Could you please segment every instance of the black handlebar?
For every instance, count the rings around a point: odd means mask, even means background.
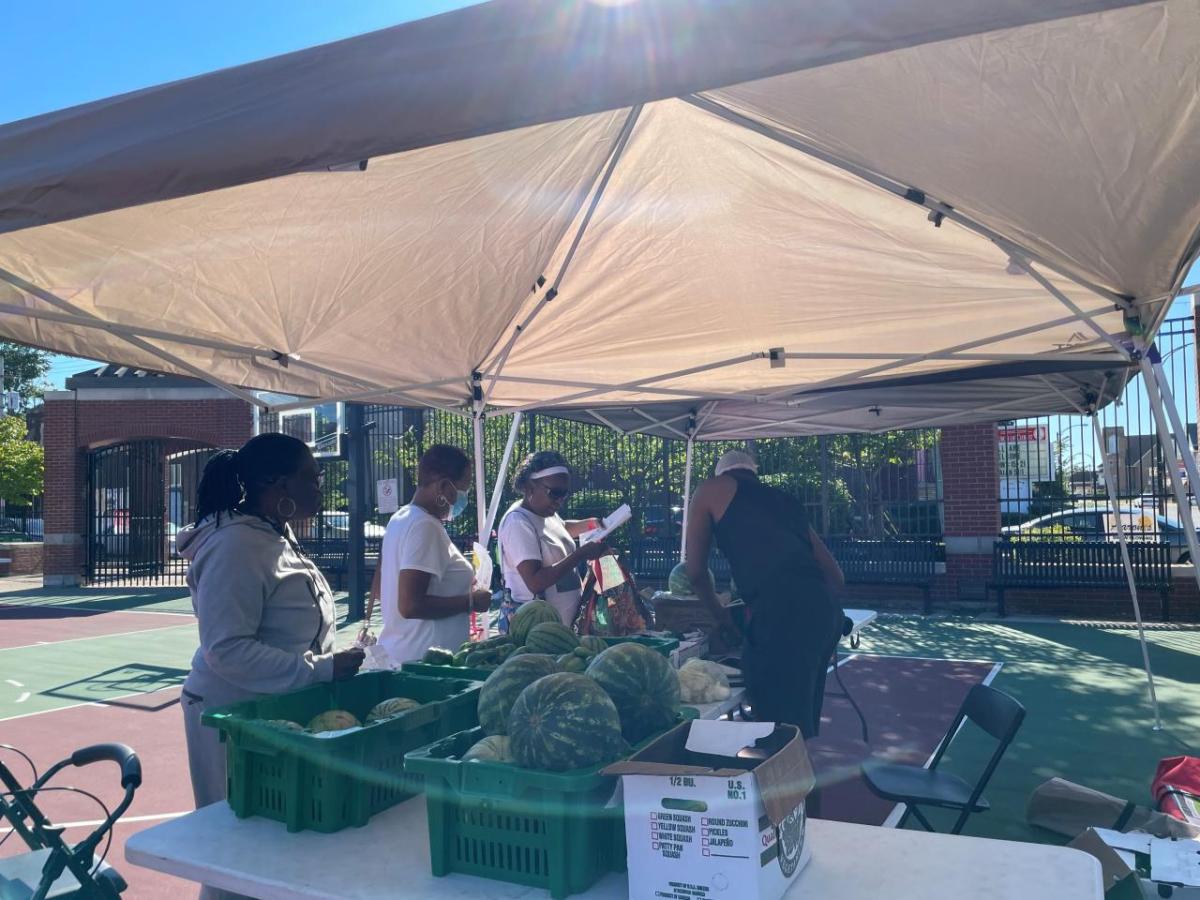
[[[111,761],[117,763],[121,770],[121,784],[123,788],[140,787],[142,780],[141,765],[136,753],[128,746],[118,743],[105,743],[82,748],[74,752],[69,760],[73,766],[80,767],[101,761]]]

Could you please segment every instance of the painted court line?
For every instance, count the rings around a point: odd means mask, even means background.
[[[905,804],[896,804],[881,826],[887,828],[895,828],[903,815]],[[981,683],[989,686],[1003,666],[1004,662],[995,662],[992,668]],[[923,765],[924,768],[928,768],[937,752],[936,746],[933,751]],[[958,735],[965,723],[965,719],[956,730],[951,740]],[[988,662],[984,660],[973,660],[970,662]]]
[[[105,638],[122,637],[149,634],[165,630],[172,630],[191,626],[185,624],[160,626],[156,628],[143,629],[132,631],[113,633],[107,633],[66,639],[59,641],[39,641],[33,644],[23,645],[15,647],[0,647],[0,653],[16,650],[20,650],[82,641],[95,640]]]
[[[194,613],[190,611],[107,608],[93,604],[64,604],[47,606],[38,604],[5,604],[0,595],[0,612],[6,607],[28,609],[68,610],[103,614],[110,612],[149,615],[165,615],[185,617],[194,617]]]
[[[6,683],[14,687],[19,688],[23,688],[24,686],[23,684],[14,680],[10,679],[5,679]]]
[[[4,722],[27,718],[34,716],[49,714],[85,706],[108,707],[115,701],[138,697],[148,697],[161,692],[180,689],[181,684],[164,687],[153,691],[140,691],[106,698],[102,701],[86,701],[40,711],[4,717],[0,717],[0,722]]]
[[[136,816],[123,816],[117,821],[116,825],[172,819],[187,815],[192,811],[177,812]],[[104,823],[104,819],[61,823],[55,823],[55,827],[67,829],[82,827],[95,827]],[[0,828],[0,835],[4,835],[14,831],[11,827]]]

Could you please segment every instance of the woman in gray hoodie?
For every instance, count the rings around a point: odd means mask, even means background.
[[[299,547],[289,523],[317,515],[322,499],[320,470],[307,445],[292,437],[274,433],[255,436],[238,451],[220,451],[208,461],[199,486],[196,523],[180,531],[177,537],[178,552],[190,562],[187,579],[199,627],[200,643],[184,686],[182,699],[191,778],[197,808],[226,799],[226,753],[216,730],[200,724],[205,709],[259,696],[296,690],[315,683],[353,676],[363,661],[363,651],[354,649],[335,652],[334,598],[325,578]],[[201,897],[222,896],[206,887]]]

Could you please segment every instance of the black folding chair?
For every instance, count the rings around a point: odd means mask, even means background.
[[[137,755],[126,745],[111,743],[91,746],[76,751],[70,758],[60,761],[39,777],[35,770],[34,781],[27,787],[20,784],[9,769],[0,761],[0,822],[6,822],[11,829],[4,839],[16,834],[26,845],[28,851],[0,860],[0,900],[116,900],[128,885],[118,872],[104,861],[107,847],[97,860],[95,852],[107,835],[110,842],[112,826],[129,807],[141,782],[141,768]],[[35,800],[38,793],[53,791],[80,791],[76,788],[50,787],[46,784],[66,766],[84,766],[101,761],[111,761],[119,766],[124,796],[119,803],[89,835],[72,847],[62,839],[64,827],[55,825],[44,815]],[[3,744],[3,749],[18,751]]]
[[[959,835],[970,813],[986,811],[990,806],[982,794],[1002,757],[1022,724],[1026,712],[1023,706],[1009,695],[985,685],[976,685],[969,693],[949,730],[940,743],[928,767],[892,764],[869,759],[861,766],[864,780],[873,793],[887,800],[907,805],[898,827],[903,827],[910,813],[930,832],[935,830],[918,807],[924,806],[960,811],[951,833]],[[937,770],[941,759],[965,720],[971,720],[999,743],[980,777],[973,786],[955,775]]]

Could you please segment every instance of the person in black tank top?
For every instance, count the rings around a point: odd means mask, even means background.
[[[842,631],[843,611],[832,593],[843,584],[840,568],[811,526],[804,508],[794,497],[759,481],[753,457],[742,451],[731,451],[718,463],[717,476],[699,487],[689,516],[686,553],[689,578],[701,599],[728,621],[708,584],[704,569],[713,537],[727,559],[748,611],[742,666],[755,720],[783,722],[798,726],[806,739],[818,736],[827,669]]]

